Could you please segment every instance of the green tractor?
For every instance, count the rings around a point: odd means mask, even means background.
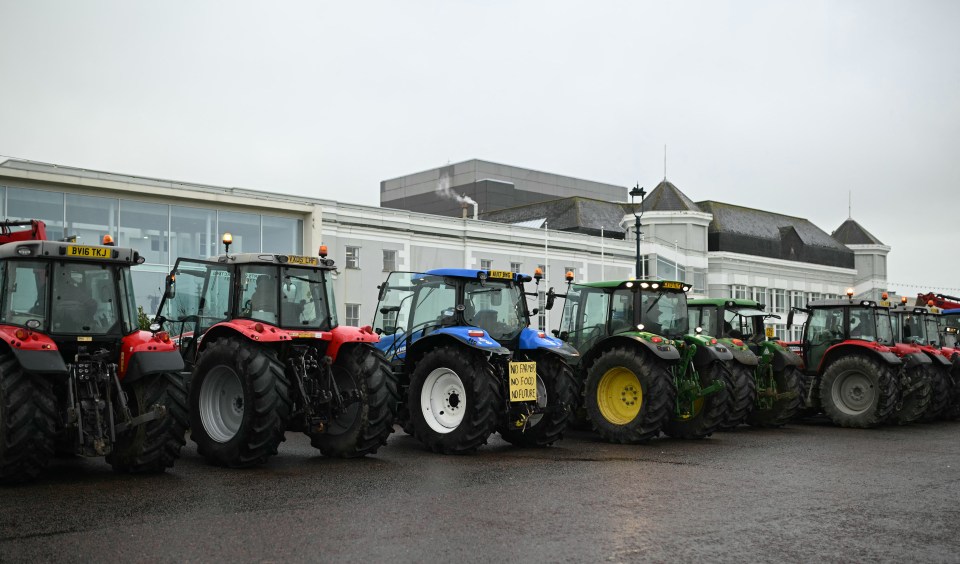
[[[765,427],[778,427],[784,425],[797,415],[801,407],[801,387],[799,373],[803,359],[774,340],[772,328],[765,328],[765,319],[780,317],[766,312],[764,304],[751,300],[737,299],[697,299],[688,301],[690,327],[700,327],[705,333],[718,335],[721,343],[730,348],[735,357],[749,351],[758,361],[747,377],[748,383],[738,388],[750,391],[750,397],[744,422],[752,426]],[[747,399],[741,393],[736,411],[742,413],[742,402]],[[738,375],[747,362],[745,362],[730,369]]]
[[[619,443],[642,443],[658,436],[661,431],[674,438],[701,438],[709,436],[724,423],[728,415],[729,395],[724,380],[725,362],[733,358],[731,352],[714,338],[699,334],[687,334],[687,292],[690,287],[679,282],[659,280],[629,280],[570,285],[567,290],[561,325],[555,334],[581,351],[581,359],[577,367],[579,379],[583,384],[582,404],[583,414],[605,441]]]

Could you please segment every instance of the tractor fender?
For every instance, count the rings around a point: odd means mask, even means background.
[[[934,364],[938,364],[942,366],[950,366],[951,362],[945,355],[933,353],[928,354],[932,360]]]
[[[55,343],[46,335],[27,330],[28,337],[24,340],[17,339],[15,332],[21,328],[6,326],[0,326],[0,339],[7,350],[11,352],[25,371],[38,374],[55,374],[66,375],[67,368]]]
[[[733,358],[737,363],[748,366],[757,366],[759,363],[759,357],[746,347],[738,347],[725,343],[722,344],[730,351],[733,356]]]
[[[927,365],[932,364],[933,361],[925,354],[921,352],[913,352],[905,355],[900,359],[904,366],[908,370],[921,365]]]
[[[366,326],[361,328],[345,326],[337,326],[330,331],[331,337],[329,346],[327,348],[326,353],[334,362],[337,358],[337,355],[341,347],[347,344],[354,343],[365,343],[376,344],[379,340],[379,336],[375,334],[370,326]]]
[[[698,344],[696,352],[693,361],[695,366],[700,367],[710,364],[716,361],[725,361],[733,359],[734,355],[727,347],[720,344],[710,345],[712,344]]]
[[[183,359],[179,351],[142,352],[135,353],[130,357],[125,375],[121,377],[124,382],[134,382],[146,376],[174,372],[180,372],[184,370],[184,364]]]
[[[311,339],[323,341],[330,341],[334,338],[332,331],[308,330],[292,330],[282,329],[266,323],[248,319],[236,319],[218,323],[201,335],[198,347],[198,354],[204,350],[206,343],[225,336],[236,335],[246,339],[267,344],[274,344],[290,342],[296,339]]]
[[[545,334],[545,332],[530,328],[526,328],[521,331],[518,342],[518,351],[543,351],[550,352],[564,359],[567,363],[574,364],[579,362],[580,353],[571,345],[561,340]]]
[[[404,360],[408,371],[412,371],[415,363],[428,351],[447,344],[455,344],[459,346],[465,346],[471,349],[485,353],[505,356],[509,358],[512,354],[510,350],[502,346],[496,341],[490,339],[488,334],[484,332],[485,337],[468,337],[465,327],[463,332],[456,331],[457,328],[443,328],[418,339],[406,347]]]
[[[840,356],[847,354],[865,354],[889,365],[894,366],[900,366],[902,362],[899,357],[884,346],[865,341],[845,341],[832,346],[828,349],[823,356],[818,367],[818,372],[822,372],[829,362]]]
[[[177,344],[164,333],[152,333],[148,331],[136,331],[123,337],[121,341],[118,368],[118,375],[121,380],[128,381],[134,381],[145,375],[167,372],[179,372],[184,370],[184,363]]]
[[[780,347],[771,348],[773,357],[772,364],[775,372],[781,372],[787,367],[792,366],[802,370],[803,365],[802,358],[794,352]]]
[[[650,354],[655,358],[664,361],[671,366],[680,360],[680,353],[676,346],[667,341],[654,343],[638,334],[621,333],[603,339],[590,348],[580,359],[580,366],[585,368],[591,365],[601,354],[618,346],[624,347],[628,349],[634,349],[638,346]]]

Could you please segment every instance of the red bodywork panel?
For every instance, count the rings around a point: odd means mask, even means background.
[[[162,331],[154,334],[148,331],[140,330],[123,337],[121,344],[120,353],[118,361],[118,375],[121,380],[125,377],[131,359],[134,354],[145,352],[167,352],[178,351],[178,347],[170,338],[166,333]]]
[[[355,342],[376,343],[380,337],[374,333],[370,327],[361,328],[341,326],[336,327],[330,331],[283,329],[270,324],[248,319],[237,319],[216,324],[200,338],[203,339],[212,332],[226,330],[237,333],[246,338],[256,341],[267,343],[275,343],[292,342],[304,339],[311,339],[329,342],[325,354],[335,361],[339,350],[345,344]]]
[[[897,343],[892,346],[888,348],[896,355],[901,358],[909,354],[923,352],[920,346],[912,343]]]
[[[10,221],[0,222],[0,244],[20,241],[37,240],[47,240],[47,237],[44,222],[39,220],[29,220],[25,221]],[[18,231],[12,231],[9,227],[29,226],[29,229],[25,229]]]
[[[826,350],[821,358],[817,371],[821,374],[824,368],[824,362],[830,355],[830,353],[839,347],[847,347],[851,346],[855,347],[859,347],[871,350],[878,353],[886,352],[891,353],[894,351],[889,347],[875,342],[856,340],[846,340],[832,346]]]
[[[46,335],[26,328],[6,325],[0,325],[0,338],[9,345],[12,349],[46,351],[51,350],[56,351],[58,348],[55,342]]]

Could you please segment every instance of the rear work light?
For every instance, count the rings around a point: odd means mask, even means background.
[[[483,337],[484,335],[484,331],[482,330],[468,330],[468,336],[473,337]]]

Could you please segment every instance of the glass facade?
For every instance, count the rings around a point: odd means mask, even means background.
[[[206,258],[222,253],[221,234],[228,230],[233,236],[232,252],[268,252],[288,254],[303,254],[303,223],[301,219],[157,203],[134,200],[100,197],[0,185],[0,214],[10,220],[40,219],[46,223],[48,239],[55,240],[75,236],[78,243],[99,244],[106,233],[113,236],[118,246],[134,248],[145,258],[145,263],[132,269],[136,302],[149,315],[155,314],[163,292],[164,278],[179,257]]]

